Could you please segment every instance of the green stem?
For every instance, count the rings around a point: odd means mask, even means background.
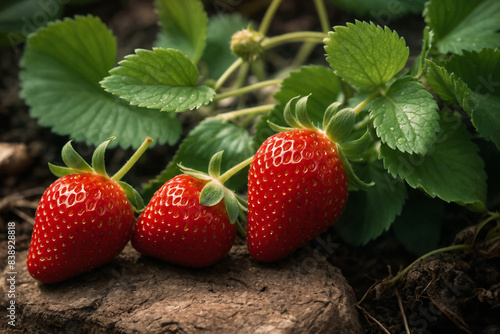
[[[330,25],[325,5],[323,0],[314,0],[315,6],[318,13],[318,15],[322,29],[323,33],[328,33],[329,29],[330,29]]]
[[[282,81],[282,79],[273,79],[275,80],[270,80],[264,81],[251,85],[236,89],[226,92],[218,94],[215,96],[214,101],[222,100],[223,99],[234,96],[240,95],[269,86],[276,85],[280,84]]]
[[[445,252],[463,249],[463,250],[470,249],[471,246],[467,244],[460,244],[458,245],[454,245],[434,250],[420,257],[404,269],[398,273],[398,274],[388,281],[384,282],[386,284],[394,284],[401,278],[418,262],[432,255],[440,253]]]
[[[216,82],[214,87],[215,91],[219,90],[220,88],[234,71],[240,66],[244,63],[243,62],[242,58],[238,58],[221,76]]]
[[[278,36],[266,38],[262,41],[261,45],[264,51],[265,50],[287,43],[296,42],[312,42],[321,43],[327,36],[326,34],[321,32],[307,31],[298,31],[300,32],[295,32],[284,34]]]
[[[301,47],[297,53],[292,63],[291,67],[294,68],[298,68],[304,64],[311,54],[318,43],[316,42],[305,42]]]
[[[361,111],[370,103],[383,94],[379,91],[377,91],[371,95],[356,106],[354,109],[355,114],[357,114]]]
[[[491,221],[496,219],[500,219],[500,214],[496,212],[489,212],[489,217],[482,222],[481,222],[477,228],[473,239],[472,244],[474,244],[478,235],[484,226],[490,222]]]
[[[253,161],[254,156],[252,156],[241,162],[230,169],[223,174],[218,178],[219,182],[223,184],[231,177],[235,174],[240,171],[247,166]]]
[[[265,105],[242,109],[234,111],[228,112],[215,116],[213,117],[224,121],[225,121],[236,118],[240,116],[255,114],[266,112],[271,110],[274,108],[275,104],[269,104]]]
[[[121,167],[119,171],[114,174],[111,178],[114,182],[121,180],[125,175],[134,165],[150,145],[153,140],[149,137],[145,139],[145,140],[141,145],[125,164]]]
[[[239,220],[237,220],[235,224],[236,224],[237,233],[238,233],[244,238],[248,237],[247,236],[247,234],[245,230],[241,224]]]
[[[273,0],[271,4],[269,6],[261,22],[259,29],[259,33],[260,33],[265,36],[273,19],[276,12],[282,1],[283,0]]]

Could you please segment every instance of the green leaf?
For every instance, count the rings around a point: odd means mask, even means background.
[[[201,1],[197,0],[156,0],[157,13],[159,17],[159,22],[161,27],[161,31],[158,36],[156,45],[165,49],[170,48],[180,50],[185,54],[196,64],[202,55],[205,48],[206,42],[208,18]]]
[[[49,170],[50,170],[52,174],[60,178],[61,177],[68,175],[75,174],[75,170],[71,168],[67,167],[59,166],[48,163]]]
[[[221,172],[226,171],[238,163],[253,155],[255,152],[252,147],[250,138],[248,132],[243,128],[233,123],[226,122],[215,118],[208,118],[201,122],[192,130],[181,144],[173,159],[161,173],[143,189],[142,193],[144,198],[151,198],[154,192],[158,189],[168,180],[181,172],[176,164],[180,163],[184,166],[200,171],[207,171],[209,162],[213,155],[222,150],[224,151],[224,157],[222,163]],[[241,189],[247,185],[247,172],[240,172],[228,180],[225,184],[228,188],[235,190]]]
[[[224,199],[226,210],[228,214],[229,219],[231,223],[235,223],[237,220],[240,213],[240,207],[238,203],[238,201],[234,192],[224,187]]]
[[[124,148],[132,147],[137,148],[142,144],[143,138],[151,137],[159,144],[173,144],[178,140],[181,130],[180,124],[174,116],[132,106],[106,92],[100,87],[99,83],[114,65],[116,60],[116,40],[100,19],[90,16],[77,16],[74,20],[67,19],[53,23],[31,35],[28,39],[21,62],[22,71],[20,75],[22,88],[20,95],[30,107],[31,116],[38,119],[40,125],[51,127],[52,131],[61,135],[68,135],[76,141],[83,141],[97,146],[111,136],[116,136],[117,140],[110,145],[118,144]]]
[[[440,53],[445,54],[449,52],[459,54],[464,50],[473,50],[478,51],[484,48],[493,48],[500,47],[500,2],[496,0],[432,0],[427,3],[425,13],[425,19],[429,27],[434,31],[437,49]]]
[[[123,190],[128,200],[131,204],[135,211],[140,212],[145,206],[143,200],[141,196],[133,187],[126,183],[122,181],[117,181],[120,186]]]
[[[60,17],[63,9],[63,2],[51,1],[23,0],[3,0],[0,4],[0,47],[11,46],[17,53],[18,49],[16,45],[24,41],[27,36],[40,28],[47,25],[47,23]]]
[[[197,68],[188,57],[179,50],[155,48],[153,51],[138,49],[135,55],[129,55],[116,67],[110,71],[111,75],[105,78],[101,83],[106,90],[128,101],[133,105],[167,111],[180,112],[200,107],[211,102],[215,94],[213,89],[204,85],[198,85],[199,76]]]
[[[307,106],[308,114],[313,124],[317,125],[322,124],[324,113],[330,104],[337,101],[340,95],[341,87],[339,78],[335,75],[331,69],[321,66],[303,66],[297,71],[291,72],[289,77],[283,80],[279,91],[273,97],[279,102],[268,117],[263,117],[257,126],[257,132],[253,139],[255,147],[259,147],[267,138],[275,133],[267,123],[267,119],[278,126],[287,126],[284,116],[284,110],[287,103],[293,98],[297,96],[305,96],[310,95],[307,101]]]
[[[62,159],[66,166],[76,171],[81,172],[93,172],[92,168],[81,156],[81,155],[76,152],[72,146],[71,141],[69,141],[63,146],[61,155]]]
[[[205,206],[213,206],[217,204],[221,201],[224,196],[224,186],[220,182],[216,180],[212,180],[205,185],[202,190],[200,194],[199,203]]]
[[[376,183],[366,191],[362,191],[350,192],[346,209],[335,226],[341,237],[349,243],[357,245],[362,245],[380,236],[383,232],[388,230],[395,219],[401,212],[407,196],[405,183],[398,179],[394,179],[384,170],[380,161],[374,161],[360,166],[356,171],[363,179],[373,180]]]
[[[484,49],[479,52],[464,51],[463,55],[454,55],[440,66],[428,60],[428,82],[440,98],[450,103],[458,103],[471,117],[473,124],[482,136],[492,140],[500,150],[500,114],[497,110],[500,110],[500,49]]]
[[[345,26],[334,26],[335,32],[329,32],[328,37],[325,41],[325,49],[327,53],[327,60],[335,71],[335,73],[346,81],[361,88],[372,89],[384,84],[393,78],[405,65],[409,55],[409,51],[404,39],[399,37],[395,31],[391,31],[388,27],[383,28],[372,23],[362,22],[356,20],[355,24],[349,23]]]
[[[397,149],[403,152],[425,154],[436,138],[436,134],[439,130],[439,121],[438,106],[432,95],[428,92],[420,82],[413,81],[408,77],[403,77],[394,82],[389,88],[385,95],[375,100],[370,110],[370,116],[372,120],[378,136],[386,144],[393,149]]]
[[[409,199],[406,203],[400,216],[397,217],[392,227],[396,237],[403,245],[407,250],[420,256],[437,248],[440,238],[442,225],[445,213],[445,209],[442,201],[435,200],[428,197],[417,191],[411,191],[409,194]]]
[[[428,83],[437,95],[445,102],[450,104],[457,103],[459,99],[459,96],[462,96],[467,93],[467,87],[460,78],[459,78],[453,73],[448,72],[445,67],[438,65],[432,61],[428,59],[426,60],[427,70],[426,76],[427,76]]]
[[[250,22],[237,13],[232,14],[211,16],[208,25],[208,32],[206,40],[206,47],[201,59],[201,61],[205,63],[208,70],[208,74],[210,78],[215,79],[219,78],[232,63],[238,59],[230,50],[230,43],[232,35],[238,31],[247,27]]]
[[[338,111],[335,115],[331,117],[330,121],[327,125],[326,129],[324,129],[329,139],[336,143],[340,143],[344,141],[351,133],[354,127],[356,116],[354,110],[351,108],[345,108]]]
[[[105,176],[107,176],[106,168],[105,163],[105,153],[108,146],[110,142],[116,138],[113,137],[100,144],[95,150],[92,157],[92,167],[96,173]]]
[[[220,151],[213,155],[209,162],[208,173],[211,177],[216,179],[220,177],[221,173],[221,167],[223,151]]]
[[[478,148],[471,140],[467,129],[459,118],[450,114],[443,114],[440,121],[441,128],[436,143],[425,156],[413,155],[394,150],[383,144],[380,151],[385,167],[392,175],[401,177],[412,187],[416,189],[422,188],[430,197],[438,197],[447,202],[455,202],[463,205],[465,204],[482,205],[486,200],[486,175],[483,161],[478,152]]]

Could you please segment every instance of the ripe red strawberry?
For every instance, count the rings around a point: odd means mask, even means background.
[[[134,229],[132,244],[136,250],[145,255],[157,258],[168,262],[190,267],[203,267],[211,265],[223,258],[229,251],[234,243],[236,232],[235,224],[231,223],[224,203],[220,201],[211,207],[200,204],[200,195],[208,180],[199,179],[189,175],[181,174],[166,182],[155,194],[146,208],[139,217]]]
[[[285,257],[299,247],[310,241],[333,225],[342,212],[346,204],[348,193],[346,173],[335,146],[325,134],[312,130],[295,130],[276,134],[265,141],[258,150],[250,167],[248,183],[248,248],[252,257],[260,261],[273,261]]]
[[[36,279],[44,283],[60,282],[98,267],[110,261],[121,252],[130,239],[135,221],[134,210],[129,200],[131,191],[132,193],[132,203],[137,205],[137,195],[132,192],[131,187],[106,175],[104,169],[104,151],[109,140],[100,146],[94,155],[95,170],[88,165],[72,148],[69,142],[63,149],[63,160],[67,163],[69,168],[50,165],[52,172],[61,177],[49,186],[42,196],[36,214],[32,238],[28,253],[27,264],[29,273]]]

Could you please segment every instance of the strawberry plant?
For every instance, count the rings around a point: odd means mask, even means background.
[[[21,62],[21,95],[29,106],[33,117],[56,133],[95,145],[113,134],[122,148],[139,147],[142,138],[149,136],[159,144],[179,145],[175,155],[159,175],[144,186],[141,192],[152,207],[167,200],[169,185],[181,172],[180,163],[188,170],[207,171],[214,155],[223,150],[218,176],[232,169],[224,188],[244,193],[248,185],[248,233],[250,252],[260,259],[272,260],[284,256],[327,229],[339,218],[334,230],[347,242],[360,246],[377,238],[392,227],[395,235],[411,252],[423,253],[437,247],[445,203],[452,203],[486,215],[498,207],[498,186],[486,180],[496,178],[485,170],[485,162],[498,162],[500,143],[498,110],[500,106],[500,4],[495,0],[406,2],[400,13],[422,11],[426,24],[418,57],[412,58],[405,39],[389,27],[359,20],[331,27],[323,0],[314,1],[322,31],[294,31],[275,36],[268,36],[269,27],[282,1],[273,0],[259,24],[251,23],[237,14],[209,17],[201,0],[155,0],[161,30],[152,49],[137,49],[116,64],[117,47],[114,35],[98,17],[87,15],[55,21],[29,35]],[[320,159],[300,160],[298,174],[289,180],[279,178],[292,171],[279,163],[259,169],[268,157],[272,144],[276,150],[288,140],[294,143],[280,148],[283,154],[292,147],[299,155],[304,146],[317,144],[327,154]],[[291,66],[272,73],[266,73],[266,54],[289,43],[304,43],[301,51],[291,59]],[[152,254],[141,242],[151,236],[157,244],[164,237],[145,229],[150,219],[156,222],[161,219],[146,209],[139,221],[135,245],[141,252]],[[246,104],[245,96],[273,86],[276,90],[270,103]],[[202,120],[183,137],[179,113],[198,113]],[[286,228],[301,230],[302,239],[275,235],[284,223],[297,218],[301,222]],[[314,46],[322,47],[326,55],[322,61],[307,63]],[[211,181],[189,181],[196,198]],[[274,248],[284,250],[281,255],[255,246],[272,239]],[[283,188],[279,194],[272,189],[259,190],[259,185],[275,181]],[[212,205],[222,221],[228,219],[219,207],[221,196]],[[276,197],[277,207],[255,206]],[[326,171],[309,173],[306,161]],[[234,201],[225,207],[229,216],[236,216]],[[366,13],[366,2],[358,1],[359,16]],[[276,213],[290,197],[290,211]],[[276,135],[276,130],[288,126],[299,128]],[[276,220],[267,222],[266,210],[271,211]],[[255,154],[249,175],[246,169]],[[348,7],[351,2],[333,1]],[[218,194],[229,193],[219,187]],[[317,185],[319,190],[306,194]]]

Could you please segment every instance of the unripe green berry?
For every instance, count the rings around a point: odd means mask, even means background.
[[[247,61],[254,57],[258,55],[262,52],[262,48],[260,42],[264,36],[250,28],[248,29],[244,29],[237,32],[232,36],[231,43],[230,47],[232,52],[237,56]]]

